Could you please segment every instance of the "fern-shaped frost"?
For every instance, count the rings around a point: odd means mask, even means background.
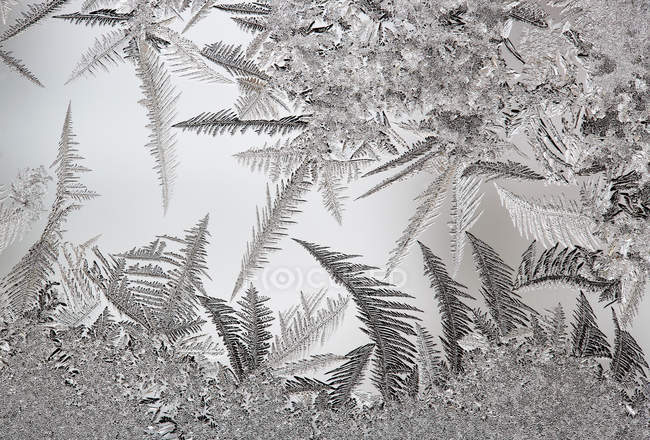
[[[282,375],[294,375],[299,373],[314,372],[330,366],[332,364],[337,364],[348,359],[344,356],[328,353],[325,354],[319,354],[313,355],[308,358],[301,359],[297,361],[287,363],[283,366],[273,370],[275,374]]]
[[[113,9],[100,9],[88,13],[80,12],[58,15],[53,17],[74,23],[75,24],[83,24],[92,27],[96,25],[103,26],[116,26],[133,18],[133,13],[121,13]]]
[[[574,321],[572,324],[572,331],[571,335],[572,343],[572,352],[574,356],[583,357],[595,356],[598,357],[611,357],[608,343],[605,335],[598,327],[595,315],[584,293],[580,292],[578,304],[574,313]]]
[[[544,251],[539,257],[535,258],[534,241],[523,255],[515,283],[515,290],[561,285],[580,289],[590,292],[596,292],[600,294],[600,300],[620,300],[621,294],[621,281],[617,279],[606,279],[594,274],[591,268],[595,254],[581,248],[558,248],[557,244],[553,247]]]
[[[193,2],[192,10],[193,14],[190,18],[186,23],[181,33],[185,33],[186,32],[206,17],[211,12],[216,1],[214,0],[202,0]]]
[[[251,2],[243,3],[221,4],[215,5],[214,8],[222,10],[228,12],[237,14],[252,15],[268,15],[271,11],[271,7],[263,3]]]
[[[0,36],[0,43],[7,40],[22,32],[31,26],[35,24],[48,15],[63,6],[68,0],[51,0],[42,3],[29,5],[28,11],[22,13],[21,17],[16,20],[14,24],[7,29]]]
[[[522,235],[527,238],[531,236],[546,246],[551,246],[557,242],[567,246],[577,245],[591,249],[598,249],[600,243],[593,233],[596,227],[595,222],[582,212],[575,201],[567,201],[563,196],[551,201],[535,202],[529,201],[495,184],[501,202],[506,208],[514,224]]]
[[[162,192],[162,201],[164,213],[168,210],[177,162],[175,151],[175,135],[171,130],[171,122],[174,116],[174,106],[179,97],[173,87],[169,76],[154,50],[145,42],[141,42],[138,46],[138,59],[136,72],[142,82],[141,88],[145,96],[143,102],[146,108],[149,121],[147,125],[151,132],[150,141],[147,145],[156,163],[154,169],[157,171]]]
[[[421,194],[417,198],[419,204],[414,214],[410,219],[408,225],[397,242],[396,246],[392,251],[387,265],[386,274],[390,274],[398,265],[419,235],[423,232],[435,221],[439,214],[440,209],[446,197],[447,191],[451,184],[458,168],[457,164],[449,164],[446,170],[428,186],[426,190]]]
[[[241,338],[247,353],[248,370],[253,370],[260,366],[265,359],[269,351],[270,345],[268,341],[273,337],[268,330],[273,319],[272,312],[265,304],[270,298],[259,295],[257,289],[251,284],[245,295],[238,303],[241,307],[243,311],[237,313],[241,323],[242,331]]]
[[[221,338],[226,349],[231,366],[237,377],[241,379],[244,374],[244,364],[242,360],[243,349],[239,333],[240,329],[235,310],[227,304],[225,300],[218,298],[203,296],[198,296],[199,299],[208,312],[213,323],[216,327],[217,333]]]
[[[164,27],[158,27],[155,32],[156,36],[172,43],[167,47],[166,52],[169,59],[170,69],[181,76],[206,82],[228,84],[234,81],[212,70],[205,62],[198,47],[190,40],[183,37],[171,29]]]
[[[438,154],[436,151],[432,151],[416,160],[399,172],[394,175],[383,180],[377,184],[356,199],[361,199],[369,196],[391,185],[396,182],[403,180],[421,171],[431,163],[434,162]]]
[[[559,242],[565,246],[577,245],[591,249],[598,249],[600,244],[598,239],[592,234],[596,227],[593,219],[582,213],[576,201],[568,201],[561,196],[555,200],[538,202],[529,201],[495,184],[501,202],[507,209],[514,224],[522,235],[528,238],[532,237],[547,247]]]
[[[225,133],[233,135],[238,131],[242,134],[246,133],[249,129],[253,129],[259,134],[265,133],[272,136],[276,134],[284,135],[290,132],[304,128],[307,124],[306,117],[302,115],[294,116],[287,116],[276,120],[258,119],[247,120],[240,119],[232,110],[227,109],[214,113],[202,113],[190,119],[176,124],[173,126],[185,130],[195,131],[198,135],[205,133],[212,136],[216,136]]]
[[[84,158],[78,154],[72,130],[71,105],[67,110],[62,132],[59,143],[58,155],[52,165],[55,169],[57,181],[55,199],[51,208],[45,228],[38,241],[30,248],[28,252],[11,270],[0,285],[0,296],[5,296],[9,311],[13,314],[18,314],[36,305],[39,297],[39,292],[53,273],[56,261],[58,257],[63,224],[71,212],[81,207],[81,202],[89,200],[97,196],[95,192],[89,190],[80,181],[79,175],[90,170],[77,162]]]
[[[245,77],[237,79],[242,94],[237,100],[234,106],[240,119],[263,118],[267,117],[274,118],[279,117],[279,111],[290,112],[290,109],[284,101],[283,97],[266,82],[254,77]]]
[[[323,204],[329,213],[332,215],[339,225],[342,224],[342,218],[344,209],[343,202],[347,197],[341,194],[345,188],[340,182],[340,178],[336,177],[329,167],[325,163],[325,166],[321,166],[321,177],[319,175],[318,188],[322,196]]]
[[[251,16],[249,17],[230,17],[242,30],[249,32],[263,32],[267,30],[267,26],[266,22],[258,17]]]
[[[610,366],[613,378],[619,381],[623,381],[627,379],[633,378],[638,375],[646,377],[645,369],[649,368],[648,364],[644,357],[644,353],[636,341],[631,334],[620,327],[616,314],[612,307],[612,314],[615,327],[615,336],[614,347],[612,353],[612,360]]]
[[[433,336],[423,327],[416,322],[416,326],[417,339],[416,343],[417,351],[417,364],[419,368],[420,382],[425,390],[443,383],[446,375],[444,362],[440,357],[440,352],[436,349],[436,345],[433,340]]]
[[[471,310],[461,299],[475,299],[465,292],[465,286],[453,280],[449,276],[442,260],[432,253],[430,249],[418,241],[423,255],[425,275],[429,277],[442,318],[443,336],[440,337],[445,351],[449,370],[456,373],[463,372],[462,360],[465,350],[458,344],[461,339],[471,333],[470,325],[472,321],[470,316]]]
[[[323,267],[330,275],[335,282],[341,285],[351,294],[359,312],[359,318],[364,324],[362,331],[367,334],[375,345],[376,354],[373,358],[372,382],[379,390],[385,400],[397,399],[404,386],[403,373],[407,373],[412,367],[415,347],[406,337],[410,335],[414,336],[415,332],[409,320],[417,318],[410,314],[420,310],[403,302],[389,300],[392,298],[411,298],[411,296],[396,290],[389,284],[366,275],[367,271],[377,269],[368,265],[347,261],[355,256],[332,251],[326,247],[294,239],[306,249]]]
[[[40,87],[44,87],[42,83],[39,80],[19,59],[15,58],[11,52],[3,51],[0,46],[0,60],[4,63],[10,68],[16,72],[21,76],[34,84]]]
[[[52,320],[52,327],[59,329],[73,329],[81,326],[90,327],[101,314],[105,307],[105,303],[94,287],[91,280],[84,271],[85,253],[81,246],[76,247],[69,244],[62,246],[64,262],[57,262],[58,272],[61,283],[59,298],[63,305],[55,310],[50,316]]]
[[[82,57],[77,64],[65,84],[67,84],[80,77],[87,74],[93,75],[98,70],[108,71],[110,65],[116,65],[121,62],[123,62],[123,58],[118,50],[128,39],[131,36],[123,30],[116,30],[103,35],[96,39],[94,44]]]
[[[230,74],[234,76],[240,76],[255,77],[261,80],[268,80],[269,78],[255,63],[253,60],[247,59],[240,46],[226,45],[221,42],[217,42],[204,48],[201,53],[204,57],[225,69]]]
[[[512,161],[502,162],[498,162],[476,161],[465,168],[462,174],[463,177],[476,176],[476,175],[483,176],[487,182],[491,180],[506,178],[520,180],[544,180],[543,176],[535,172],[526,166]]]
[[[501,336],[505,336],[517,327],[524,326],[528,323],[527,312],[535,312],[519,300],[520,296],[513,291],[513,271],[488,244],[480,240],[467,231],[467,236],[472,244],[474,261],[480,278],[482,282],[481,292],[493,319],[498,326]]]
[[[303,377],[295,375],[293,379],[289,379],[285,381],[285,391],[289,394],[316,393],[329,390],[332,387],[326,383],[316,379]]]
[[[194,317],[195,308],[195,295],[197,291],[203,293],[201,278],[207,271],[207,250],[209,233],[207,229],[209,217],[207,215],[193,227],[187,230],[184,239],[176,239],[183,247],[177,254],[171,254],[173,268],[167,272],[168,281],[163,289],[165,300],[163,311],[164,325],[171,330],[179,320],[191,321]]]
[[[302,164],[308,156],[306,152],[294,149],[289,145],[281,145],[279,140],[274,146],[266,146],[262,148],[252,148],[234,155],[242,165],[249,167],[251,171],[261,171],[270,176],[274,182],[283,174],[290,174]]]
[[[364,374],[374,348],[374,344],[370,343],[355,349],[344,355],[347,360],[344,364],[328,373],[331,376],[327,384],[334,388],[330,393],[330,403],[334,408],[342,406],[350,399],[354,388],[362,382]]]
[[[450,248],[451,256],[453,264],[453,274],[457,273],[458,268],[462,262],[466,240],[465,232],[472,228],[483,212],[478,210],[484,193],[480,192],[480,180],[476,178],[456,176],[452,185],[452,194],[450,212],[450,219],[448,223],[451,237]]]
[[[435,138],[430,137],[422,141],[417,143],[411,148],[403,152],[402,154],[386,163],[365,173],[363,177],[369,176],[395,168],[417,159],[429,152],[434,144]]]
[[[302,306],[291,310],[285,314],[280,314],[279,318],[281,334],[274,339],[268,359],[269,365],[274,368],[280,368],[288,361],[294,359],[310,349],[317,342],[323,344],[335,329],[340,325],[350,301],[350,296],[340,296],[336,298],[326,298],[326,305],[321,308],[317,308],[327,291],[323,291],[320,295],[306,298],[301,294]]]
[[[309,187],[309,183],[307,179],[308,164],[304,163],[294,172],[289,180],[278,187],[275,200],[271,200],[271,194],[267,187],[267,202],[261,213],[257,209],[257,223],[253,230],[252,240],[247,244],[247,248],[242,261],[241,268],[231,296],[234,297],[246,281],[251,278],[254,272],[268,262],[267,255],[271,252],[278,250],[277,245],[281,238],[287,235],[287,229],[293,222],[292,217],[299,212],[298,206],[304,201],[303,197]]]

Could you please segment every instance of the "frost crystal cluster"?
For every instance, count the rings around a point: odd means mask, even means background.
[[[42,88],[43,82],[7,46],[46,19],[104,29],[71,69],[66,84],[126,66],[139,82],[141,95],[132,99],[143,106],[148,138],[143,140],[159,184],[163,215],[172,209],[182,149],[200,134],[227,143],[226,137],[256,132],[260,144],[236,153],[233,161],[267,175],[266,200],[257,213],[237,274],[222,282],[229,298],[216,297],[209,288],[208,244],[227,232],[214,229],[207,214],[177,236],[154,233],[128,250],[116,251],[99,246],[99,235],[79,244],[65,241],[65,220],[99,195],[85,185],[82,153],[92,138],[76,143],[69,105],[52,167],[56,189],[50,210],[45,209],[49,176],[43,167],[29,168],[0,184],[0,253],[19,242],[47,211],[47,220],[32,247],[0,278],[0,386],[9,398],[5,410],[25,406],[19,396],[44,394],[67,409],[41,409],[42,402],[31,402],[10,429],[13,439],[25,434],[24,421],[36,417],[36,430],[58,429],[60,438],[80,435],[67,414],[70,403],[83,409],[78,419],[116,439],[124,433],[106,425],[93,407],[113,416],[127,407],[125,422],[133,438],[189,439],[226,438],[342,438],[361,429],[369,439],[419,438],[437,431],[440,438],[650,438],[650,391],[645,354],[632,329],[650,280],[650,60],[650,5],[639,0],[475,0],[268,0],[222,3],[217,0],[51,0],[19,9],[12,0],[0,0],[0,65]],[[383,265],[372,266],[360,255],[294,236],[293,227],[315,190],[326,213],[345,229],[346,212],[360,208],[360,199],[395,196],[393,189],[414,176],[422,188]],[[304,261],[317,264],[329,277],[336,293],[306,285],[293,306],[277,313],[258,275],[286,245],[304,249]],[[496,205],[512,222],[511,232],[528,242],[515,262],[499,253],[504,238],[482,236],[483,212]],[[235,102],[206,102],[189,114],[179,115],[183,78],[213,88],[237,87]],[[193,34],[206,21],[231,20],[250,36],[242,41],[195,42]],[[389,278],[410,256],[418,259],[428,290],[406,293]],[[364,338],[354,349],[333,353],[322,349],[344,322],[355,319]],[[554,308],[538,311],[526,297],[545,289],[574,292]],[[447,243],[432,243],[426,232],[441,224],[449,230]],[[478,288],[460,278],[462,263],[474,269]],[[435,315],[442,329],[437,339],[423,321]],[[606,328],[594,306],[598,301],[611,318]],[[49,389],[23,376],[37,370]],[[101,387],[102,403],[92,403],[92,386]],[[415,299],[432,298],[436,307],[415,306]]]

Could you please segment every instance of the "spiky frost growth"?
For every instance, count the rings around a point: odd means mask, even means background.
[[[488,343],[495,344],[499,342],[501,338],[501,331],[490,318],[487,313],[483,312],[479,308],[475,308],[472,310],[473,314],[473,321],[476,332],[487,339]]]
[[[91,325],[88,330],[88,334],[103,339],[110,339],[110,334],[114,332],[119,326],[115,320],[108,306],[104,306],[96,320]]]
[[[644,353],[630,333],[622,329],[619,324],[616,314],[612,307],[612,315],[615,327],[615,338],[610,367],[611,372],[614,379],[621,381],[632,379],[639,375],[646,377],[645,369],[649,368],[648,364],[644,357]]]
[[[3,42],[32,26],[51,13],[63,6],[68,0],[51,0],[38,4],[31,4],[28,11],[22,13],[21,17],[16,20],[4,33],[0,34],[0,42]]]
[[[219,356],[225,353],[223,350],[218,344],[211,335],[199,334],[183,337],[176,341],[176,353],[182,357],[185,356],[193,356],[195,359],[198,358]]]
[[[410,335],[415,336],[415,332],[409,320],[419,319],[408,313],[420,310],[403,302],[389,300],[392,298],[411,298],[411,296],[396,290],[390,284],[365,275],[369,271],[378,268],[359,263],[353,263],[348,260],[357,256],[332,251],[326,247],[294,239],[306,249],[323,267],[337,284],[341,285],[351,294],[359,312],[359,318],[365,326],[361,330],[367,334],[375,345],[375,354],[373,362],[372,382],[379,390],[385,401],[397,399],[404,387],[403,373],[407,373],[412,368],[415,346],[406,338]]]
[[[271,11],[271,6],[262,3],[252,2],[246,2],[248,3],[243,3],[221,4],[215,5],[214,8],[222,10],[228,12],[237,14],[254,15],[268,15]]]
[[[522,164],[510,161],[504,162],[498,162],[476,161],[467,166],[462,173],[462,177],[476,176],[480,176],[484,177],[486,182],[497,179],[504,179],[502,178],[521,180],[544,180],[543,176],[535,172],[528,167]]]
[[[204,57],[225,69],[231,75],[236,76],[255,77],[264,81],[268,80],[269,76],[263,72],[259,66],[257,66],[253,60],[247,59],[240,46],[226,45],[220,41],[204,48],[201,53]]]
[[[537,2],[529,1],[519,1],[509,11],[510,16],[516,19],[541,28],[547,28],[548,26],[547,17],[548,19],[548,13],[543,10]]]
[[[572,345],[572,355],[580,357],[588,357],[592,356],[599,357],[611,357],[609,346],[605,335],[598,327],[595,314],[582,290],[578,300],[578,304],[574,312],[574,322],[571,323],[572,329],[571,335]]]
[[[134,16],[133,12],[125,13],[121,13],[114,9],[100,9],[88,13],[80,12],[58,15],[52,17],[68,21],[76,25],[83,24],[91,27],[98,26],[116,26],[126,22]]]
[[[524,284],[533,277],[535,267],[536,263],[536,242],[537,241],[533,240],[526,250],[522,254],[521,260],[514,283],[514,287],[518,287]]]
[[[480,191],[481,179],[469,177],[461,177],[459,172],[452,185],[452,194],[450,212],[450,219],[448,223],[450,231],[450,249],[453,266],[452,274],[456,274],[462,262],[466,241],[466,233],[476,222],[482,214],[479,208],[483,195]]]
[[[495,184],[501,202],[508,211],[513,223],[521,235],[524,235],[527,239],[531,237],[542,243],[546,248],[558,242],[567,247],[577,245],[593,250],[601,248],[599,241],[593,234],[596,228],[594,220],[582,212],[576,201],[567,200],[563,197],[558,197],[554,200],[550,201],[545,200],[538,202],[529,201]]]
[[[42,167],[23,170],[19,172],[15,180],[9,185],[0,185],[0,254],[13,243],[22,239],[24,235],[45,210],[43,202],[47,187],[47,183],[51,178]]]
[[[548,336],[545,329],[542,326],[539,318],[535,315],[530,315],[530,325],[532,333],[530,340],[533,344],[539,347],[543,347],[547,345],[548,340]]]
[[[165,50],[166,55],[169,59],[170,70],[178,74],[183,77],[214,83],[228,84],[234,81],[212,70],[205,62],[198,47],[190,40],[183,37],[171,29],[166,27],[156,27],[153,33],[158,37],[163,39],[171,43]]]
[[[72,131],[71,106],[68,106],[59,145],[57,157],[50,167],[55,167],[57,183],[55,198],[49,214],[47,223],[39,240],[30,248],[28,252],[11,270],[2,282],[0,296],[5,295],[10,314],[19,314],[37,305],[39,292],[53,274],[56,261],[58,257],[63,225],[69,213],[80,208],[83,202],[96,197],[96,193],[87,189],[85,185],[80,182],[80,173],[91,171],[77,162],[83,158],[75,147],[74,135]]]
[[[207,134],[213,136],[220,135],[226,133],[233,135],[237,133],[244,134],[250,129],[254,130],[259,134],[267,134],[271,136],[278,134],[283,135],[304,128],[307,124],[306,116],[302,115],[292,116],[287,116],[276,120],[258,119],[240,119],[231,109],[226,109],[215,113],[202,113],[192,118],[173,125],[173,127],[180,128],[184,130],[194,131],[198,134]]]
[[[424,192],[417,197],[419,204],[414,214],[410,219],[408,225],[397,242],[396,246],[392,251],[387,265],[386,274],[388,275],[398,266],[400,262],[419,235],[427,229],[433,222],[438,217],[440,209],[446,197],[447,191],[453,180],[458,168],[458,164],[452,162],[438,178],[434,179]]]
[[[237,378],[240,380],[244,377],[244,363],[242,359],[244,354],[242,342],[239,333],[240,329],[235,310],[227,304],[224,299],[204,296],[198,296],[199,300],[206,309],[218,333],[222,340],[227,352],[231,367]]]
[[[0,60],[4,63],[10,68],[19,74],[19,75],[40,87],[44,87],[42,83],[38,79],[21,61],[13,56],[11,52],[3,51],[0,45]]]
[[[419,385],[420,379],[419,368],[417,364],[412,367],[410,372],[406,375],[405,383],[404,396],[405,396],[411,399],[416,399],[419,394]]]
[[[605,279],[592,272],[593,261],[595,254],[579,247],[558,249],[558,245],[545,250],[536,260],[535,255],[535,240],[523,254],[514,286],[516,290],[561,285],[581,289],[590,292],[599,292],[601,301],[610,300],[619,300],[621,296],[621,282],[617,279]]]
[[[331,376],[328,383],[334,389],[330,392],[329,401],[332,407],[336,408],[344,405],[350,400],[353,389],[363,381],[363,377],[374,348],[374,344],[370,343],[357,348],[344,355],[347,361],[339,367],[326,373]]]
[[[322,196],[323,204],[328,212],[332,215],[339,225],[341,225],[343,220],[342,220],[344,208],[343,203],[348,198],[341,193],[346,189],[341,183],[341,179],[332,172],[331,168],[326,165],[320,167],[321,173],[318,182],[318,189]]]
[[[97,247],[93,247],[93,251],[97,259],[93,262],[92,266],[88,264],[84,265],[84,271],[99,291],[114,308],[118,312],[124,315],[137,324],[141,326],[147,331],[152,331],[155,325],[152,321],[144,306],[136,301],[136,297],[127,277],[126,270],[126,259],[111,257],[110,261],[101,253]]]
[[[367,177],[382,172],[398,167],[421,157],[427,153],[430,153],[431,149],[435,145],[433,137],[429,137],[423,141],[418,142],[395,158],[369,171],[362,176]]]
[[[348,182],[358,179],[362,171],[366,166],[374,161],[373,159],[365,158],[351,157],[347,159],[326,159],[321,156],[312,162],[312,176],[314,180],[320,179],[325,173],[340,181],[346,180]]]
[[[175,341],[173,348],[173,353],[182,361],[191,360],[196,363],[203,374],[207,377],[214,377],[217,369],[219,368],[216,358],[225,354],[224,350],[219,344],[213,335],[199,333],[192,335],[184,336]]]
[[[267,30],[267,25],[265,21],[257,17],[249,16],[251,17],[230,17],[242,30],[253,33],[256,32],[263,32]]]
[[[251,171],[260,171],[268,175],[273,181],[277,181],[281,175],[289,175],[303,163],[307,158],[307,153],[296,149],[286,144],[282,145],[280,140],[274,145],[261,148],[252,148],[234,155],[240,164],[249,167]]]
[[[263,118],[278,118],[281,110],[289,113],[291,110],[284,101],[282,94],[273,88],[268,82],[252,77],[241,77],[237,79],[242,95],[238,98],[234,106],[240,119]]]
[[[271,30],[265,29],[254,37],[252,41],[248,45],[246,48],[245,55],[248,59],[254,59],[261,51],[265,42],[268,40],[271,34]],[[265,61],[265,57],[259,56],[257,62],[263,64]],[[232,17],[235,22],[237,23],[236,17]]]
[[[168,328],[173,328],[174,323],[178,321],[180,316],[182,320],[193,318],[196,309],[194,297],[197,291],[204,293],[201,276],[207,274],[207,250],[209,233],[207,228],[209,217],[207,214],[197,225],[185,231],[186,235],[182,240],[174,237],[162,236],[165,238],[180,243],[182,247],[178,254],[170,254],[170,261],[174,267],[167,272],[168,282],[162,290],[166,300],[163,310],[164,322]]]
[[[0,0],[0,21],[4,24],[6,24],[6,20],[8,15],[11,11],[12,7],[18,3],[14,0]]]
[[[418,242],[422,252],[424,263],[424,272],[431,282],[431,286],[434,290],[434,295],[438,303],[442,320],[443,334],[440,338],[445,352],[449,370],[454,373],[459,373],[463,371],[462,360],[464,351],[458,342],[464,337],[471,333],[470,325],[472,321],[470,316],[471,310],[461,299],[475,299],[465,292],[465,286],[453,280],[448,274],[444,264],[429,248],[420,242]]]
[[[280,335],[276,335],[271,346],[271,351],[268,357],[268,364],[274,368],[280,368],[288,362],[300,356],[318,342],[322,345],[341,323],[350,301],[350,296],[339,296],[335,298],[325,297],[326,291],[324,290],[311,296],[306,296],[301,293],[301,305],[279,315]],[[324,298],[327,305],[319,307]]]
[[[189,336],[199,331],[204,321],[198,318],[198,305],[196,295],[205,293],[202,283],[201,276],[207,276],[206,258],[207,238],[209,234],[207,230],[208,215],[193,227],[185,231],[185,237],[162,236],[147,246],[112,256],[113,262],[109,261],[96,251],[101,264],[95,266],[91,272],[93,280],[111,303],[120,311],[152,333],[166,336],[173,345],[180,338]],[[181,246],[179,251],[165,251],[168,241]]]
[[[621,300],[620,310],[621,316],[620,320],[623,327],[630,325],[639,310],[641,304],[647,290],[648,272],[639,270],[635,268],[622,280],[623,285],[622,290],[623,294]]]
[[[416,361],[419,371],[420,385],[421,383],[423,392],[433,387],[441,385],[446,380],[446,367],[443,360],[440,357],[440,352],[436,348],[433,336],[422,326],[418,323],[415,324],[417,337],[416,343],[417,353]]]
[[[110,65],[116,65],[124,61],[123,57],[118,50],[130,37],[129,33],[122,30],[115,30],[97,37],[93,44],[80,59],[72,72],[66,82],[67,84],[84,75],[94,75],[97,70],[109,71]]]
[[[84,13],[87,13],[104,8],[115,5],[115,0],[84,0],[81,6],[80,11]]]
[[[270,345],[268,341],[272,339],[272,335],[268,330],[273,320],[272,312],[265,304],[270,298],[260,295],[255,287],[251,284],[242,299],[238,303],[241,307],[241,311],[237,312],[241,325],[242,332],[241,338],[247,353],[246,361],[248,370],[254,370],[262,364],[269,352]]]
[[[216,0],[200,0],[198,1],[194,0],[192,4],[191,10],[193,14],[190,18],[186,23],[181,33],[183,34],[197,24],[211,13]]]
[[[287,235],[287,229],[293,222],[293,216],[300,212],[299,205],[305,201],[303,197],[309,188],[310,184],[308,180],[308,163],[303,163],[292,175],[290,179],[277,187],[275,199],[271,199],[271,194],[267,186],[267,196],[266,205],[260,213],[259,207],[256,211],[257,222],[253,229],[252,238],[247,244],[246,251],[242,260],[241,269],[234,286],[231,298],[235,297],[245,282],[251,278],[256,270],[261,269],[268,261],[267,257],[269,253],[278,250],[277,245],[282,238]]]
[[[58,275],[60,282],[59,300],[64,304],[48,316],[52,319],[51,326],[56,329],[74,329],[82,326],[88,328],[92,326],[95,320],[99,318],[105,306],[105,302],[96,290],[90,278],[84,270],[84,266],[86,262],[85,255],[87,248],[96,238],[78,246],[66,243],[61,247],[64,258],[63,262],[57,261]]]
[[[287,379],[285,382],[285,391],[289,394],[317,393],[323,391],[331,390],[331,386],[328,384],[316,379],[298,376],[295,375],[293,379]]]
[[[522,303],[518,294],[513,291],[513,271],[489,245],[468,232],[467,236],[472,245],[475,265],[482,283],[481,292],[492,317],[498,327],[501,336],[505,336],[517,327],[526,326],[528,322],[526,313],[535,311]]]
[[[416,160],[403,169],[392,176],[385,179],[380,182],[360,196],[356,199],[361,199],[369,196],[377,192],[386,188],[392,184],[410,177],[428,167],[437,160],[439,155],[437,151],[430,151],[430,152]],[[391,162],[372,171],[378,172],[377,170],[385,167],[391,164]]]
[[[165,214],[168,208],[177,164],[175,149],[175,135],[171,130],[171,122],[174,116],[174,106],[180,95],[176,93],[169,76],[163,65],[159,60],[155,51],[145,41],[140,41],[137,47],[137,65],[136,72],[142,83],[141,87],[144,95],[143,103],[146,108],[149,121],[147,125],[151,132],[147,146],[156,163],[154,169],[158,173],[162,194],[163,210]]]
[[[640,172],[633,171],[617,176],[609,181],[610,202],[610,206],[604,216],[604,220],[609,221],[623,213],[633,218],[646,219],[650,216],[650,199],[647,194],[647,190],[643,190],[640,182],[642,175]],[[594,196],[597,197],[596,188],[593,188]]]

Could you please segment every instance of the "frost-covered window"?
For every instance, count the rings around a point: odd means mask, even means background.
[[[0,0],[0,373],[2,438],[246,439],[601,438],[650,439],[650,389],[648,384],[650,243],[649,4],[638,0],[262,0],[255,2],[208,0],[52,0],[29,5]]]

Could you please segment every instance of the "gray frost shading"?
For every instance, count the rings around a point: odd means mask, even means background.
[[[631,0],[397,0],[261,0],[252,2],[208,0],[51,0],[29,5],[0,0],[0,60],[4,98],[0,132],[2,179],[0,183],[0,438],[240,439],[559,439],[576,438],[647,440],[650,436],[650,397],[647,332],[643,332],[650,268],[649,8],[646,2]],[[74,114],[81,145],[76,142],[69,104],[56,150],[41,147],[38,134],[56,135],[42,115],[60,92],[84,96],[93,110]],[[77,35],[85,47],[58,78],[48,63],[76,50]],[[130,167],[141,178],[138,154],[151,161],[157,182],[148,174],[134,185],[121,170]],[[145,183],[149,182],[164,210],[147,217]],[[37,157],[19,163],[20,149],[51,158],[50,176]],[[130,129],[121,110],[139,112]],[[204,162],[212,175],[196,172]]]

